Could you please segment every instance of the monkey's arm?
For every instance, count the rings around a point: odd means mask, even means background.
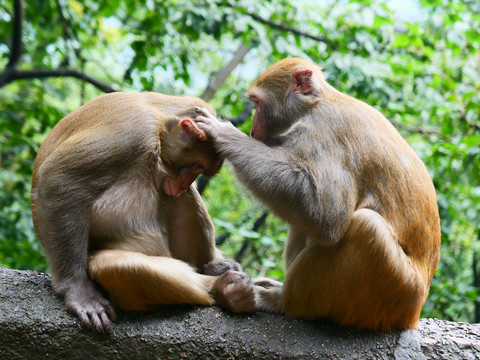
[[[87,274],[87,256],[89,217],[88,200],[89,195],[84,193],[76,186],[69,182],[69,176],[58,172],[48,171],[43,175],[41,187],[32,190],[38,201],[36,208],[39,235],[49,261],[50,270],[52,274],[52,282],[56,292],[64,297],[67,308],[73,311],[87,327],[94,327],[99,331],[109,330],[110,324],[109,316],[114,321],[115,315],[113,308],[100,292],[98,288],[89,278]],[[46,160],[43,165],[43,169],[47,169],[55,164]]]
[[[169,247],[173,257],[185,261],[198,268],[213,260],[215,257],[214,227],[206,208],[195,186],[193,184],[185,193],[177,197],[168,197],[167,201],[169,212],[166,216],[168,220],[168,227]]]
[[[87,272],[90,219],[93,201],[115,181],[129,164],[125,153],[115,141],[114,137],[105,137],[104,133],[91,131],[74,135],[54,149],[38,168],[36,187],[31,191],[36,200],[36,210],[39,235],[48,257],[54,287],[56,292],[64,296],[67,307],[79,316],[83,324],[101,331],[107,330],[110,324],[108,314],[113,321],[115,316],[112,307],[89,278]],[[133,150],[141,149],[141,146],[131,146]]]
[[[232,163],[239,178],[250,190],[279,216],[291,224],[297,227],[317,240],[326,244],[336,242],[346,231],[350,217],[355,209],[356,201],[355,187],[350,175],[336,160],[325,155],[314,162],[309,162],[279,148],[272,148],[259,141],[248,137],[229,123],[219,121],[210,114],[202,110],[198,110],[201,116],[196,119],[200,128],[212,137],[218,150]]]
[[[168,205],[169,212],[166,214],[168,231],[169,244],[169,248],[174,258],[182,260],[197,268],[199,272],[207,275],[216,276],[222,275],[229,270],[238,271],[242,271],[241,265],[232,259],[224,258],[222,252],[215,247],[214,228],[213,224],[202,199],[195,185],[192,185],[185,193],[177,197],[169,197],[165,200]]]

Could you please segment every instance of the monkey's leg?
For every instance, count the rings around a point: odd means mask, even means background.
[[[92,254],[89,260],[89,273],[91,278],[98,283],[109,293],[114,297],[120,308],[127,310],[145,311],[156,305],[169,304],[181,304],[185,303],[205,305],[212,305],[214,301],[209,292],[217,278],[199,275],[187,264],[181,261],[166,257],[150,256],[137,252],[118,250],[101,250]]]
[[[316,244],[307,247],[297,256],[288,269],[281,297],[281,309],[292,316],[309,319],[327,317],[342,325],[387,331],[404,328],[415,328],[418,322],[418,318],[428,292],[428,280],[422,277],[420,268],[415,266],[396,241],[388,224],[378,213],[368,209],[360,209],[355,212],[350,226],[344,238],[335,246],[327,247]]]
[[[217,302],[221,305],[233,311],[249,311],[244,309],[245,297],[253,297],[253,287],[243,274],[230,271],[219,277],[199,274],[185,262],[167,257],[149,256],[141,253],[118,250],[101,250],[91,255],[89,263],[89,273],[91,278],[98,283],[115,298],[120,308],[127,310],[144,311],[159,305],[172,304],[195,304],[209,306]]]
[[[103,186],[108,185],[108,176],[102,177],[102,181],[95,182],[95,185],[87,186],[89,177],[107,165],[101,161],[97,169],[90,160],[95,159],[105,146],[98,147],[92,146],[84,151],[79,151],[75,144],[81,143],[81,135],[71,141],[67,139],[42,163],[38,170],[38,181],[32,190],[32,196],[35,208],[36,218],[36,229],[46,253],[52,277],[52,284],[56,293],[63,296],[65,300],[66,307],[77,315],[85,326],[101,332],[106,331],[110,328],[110,320],[115,320],[115,312],[96,284],[89,279],[87,272],[87,264],[88,232],[90,224],[90,215],[92,200]],[[95,145],[95,138],[93,134],[89,139]]]

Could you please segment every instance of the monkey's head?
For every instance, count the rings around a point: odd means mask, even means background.
[[[219,171],[223,163],[223,159],[216,150],[212,142],[208,140],[206,134],[198,128],[194,121],[190,119],[184,119],[176,122],[170,129],[164,131],[160,139],[161,146],[160,155],[161,160],[166,173],[163,179],[161,179],[161,188],[166,195],[173,196],[177,196],[185,192],[200,174],[204,174],[208,176],[213,176]]]
[[[274,64],[261,74],[256,81],[247,91],[247,95],[255,104],[256,108],[250,136],[266,143],[268,138],[285,130],[317,104],[319,100],[319,95],[324,77],[320,67],[308,61],[297,58],[287,58]]]

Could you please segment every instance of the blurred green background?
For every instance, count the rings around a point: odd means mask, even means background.
[[[251,123],[251,107],[244,95],[249,84],[271,63],[288,56],[309,58],[323,67],[328,80],[333,86],[374,106],[387,116],[427,165],[437,190],[442,229],[442,256],[422,316],[460,321],[480,322],[480,142],[480,2],[476,0],[331,1],[197,0],[116,0],[106,1],[74,0],[0,0],[0,266],[47,271],[44,255],[33,228],[30,211],[31,172],[36,153],[49,130],[66,114],[105,91],[156,91],[169,94],[201,96],[212,104],[221,116],[232,121],[248,134]],[[226,255],[239,259],[249,274],[269,276],[282,280],[284,274],[282,255],[288,227],[272,215],[240,186],[227,165],[207,184],[203,195],[216,226],[217,241]]]

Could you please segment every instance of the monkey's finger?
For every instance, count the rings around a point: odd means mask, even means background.
[[[265,288],[278,287],[282,287],[283,285],[282,283],[268,278],[256,278],[254,279],[253,280],[253,284],[256,286],[264,287]]]
[[[200,107],[196,106],[198,107],[195,107],[195,112],[200,115],[203,119],[205,122],[205,118],[210,120],[211,121],[220,121],[217,117],[212,114],[205,108]],[[197,117],[196,117],[195,120],[199,118]]]
[[[110,320],[114,322],[116,321],[116,315],[115,311],[113,307],[108,300],[103,298],[104,299],[99,299],[99,303],[96,307],[98,313],[102,312],[106,312],[108,315]]]
[[[111,322],[106,312],[104,311],[103,311],[99,314],[99,318],[101,322],[102,328],[103,330],[104,328],[104,332],[109,333],[111,329]]]
[[[105,304],[107,305],[104,305],[106,311],[111,321],[115,322],[116,320],[116,314],[114,308],[109,304]]]
[[[195,105],[195,109],[194,107],[196,113],[206,117],[208,117],[212,116],[208,111],[208,110],[202,107],[196,106]]]
[[[212,136],[214,132],[214,128],[211,125],[204,122],[197,122],[197,124],[198,128],[206,134],[207,138],[207,140],[212,140],[213,138]],[[196,121],[198,120],[196,119],[195,119]]]
[[[91,323],[95,328],[98,332],[104,333],[109,331],[109,328],[110,322],[105,312],[100,312],[92,311],[94,312],[89,312],[87,313]],[[106,324],[103,322],[106,318]]]
[[[211,119],[208,118],[203,116],[198,116],[194,119],[197,125],[201,123],[207,123],[211,122]]]
[[[89,329],[91,329],[93,325],[88,315],[86,310],[82,309],[74,309],[75,312],[79,318],[81,323],[82,327],[86,327]]]

